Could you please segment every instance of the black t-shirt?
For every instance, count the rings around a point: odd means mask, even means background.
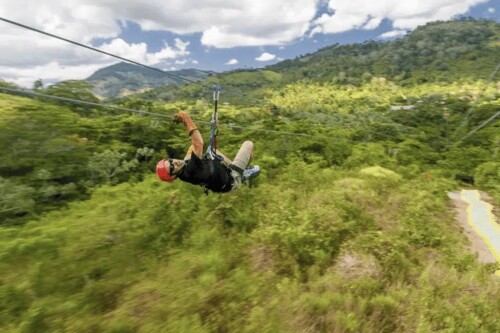
[[[181,172],[178,174],[178,178],[186,182],[196,185],[202,185],[214,192],[229,192],[232,188],[232,183],[233,179],[230,175],[230,169],[222,165],[221,161],[215,160],[201,159],[192,152],[190,159],[186,161],[185,165]],[[210,164],[213,164],[213,173],[211,176],[211,169]]]

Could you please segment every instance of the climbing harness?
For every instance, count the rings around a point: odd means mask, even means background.
[[[213,94],[214,106],[214,110],[212,114],[211,123],[210,121],[211,126],[209,142],[205,155],[207,159],[212,160],[218,160],[220,161],[224,159],[216,153],[218,143],[217,139],[218,131],[218,113],[217,115],[218,109],[218,102],[221,89],[220,85],[215,85]]]
[[[216,160],[219,164],[223,161],[223,157],[217,154],[218,143],[217,139],[218,131],[218,102],[221,89],[220,85],[215,85],[213,95],[214,105],[214,109],[210,123],[211,127],[210,131],[209,142],[204,158],[209,161],[210,173],[210,178],[213,178],[215,169],[214,164]],[[204,191],[207,196],[209,190],[206,185],[202,185],[204,187]]]
[[[218,143],[217,139],[218,131],[218,113],[217,115],[218,107],[218,102],[221,89],[220,85],[216,85],[214,88],[213,98],[214,102],[214,111],[212,115],[211,124],[211,128],[209,142],[205,156],[205,158],[209,160],[210,170],[210,174],[212,178],[214,170],[213,161],[216,160],[221,163],[224,159],[223,157],[217,154],[217,147]],[[232,170],[236,171],[242,175],[242,179],[245,180],[245,170],[240,168],[233,164],[227,164],[228,170]]]

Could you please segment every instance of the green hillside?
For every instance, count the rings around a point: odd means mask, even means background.
[[[163,88],[117,101],[118,105],[157,113],[167,118],[130,114],[118,110],[0,92],[0,332],[218,332],[500,332],[500,282],[494,274],[500,265],[479,263],[455,217],[447,192],[470,186],[454,180],[457,173],[475,177],[475,188],[488,192],[497,208],[500,203],[500,117],[494,118],[500,108],[499,75],[488,78],[499,61],[499,45],[493,42],[498,23],[461,21],[429,24],[399,42],[335,47],[263,70],[230,72],[206,80],[222,80],[219,146],[231,158],[245,139],[255,141],[254,164],[261,165],[262,175],[234,193],[205,195],[202,188],[181,182],[161,183],[153,172],[157,160],[165,156],[182,157],[190,143],[183,128],[168,120],[179,110],[189,111],[208,141],[212,94],[195,85],[184,85],[175,91]],[[473,38],[464,38],[463,49],[471,43],[477,46],[448,61],[448,77],[435,60],[412,68],[406,78],[385,71],[378,60],[350,73],[346,82],[339,79],[331,52],[348,52],[349,61],[362,61],[349,52],[364,48],[381,53],[414,40],[425,41],[436,28],[436,38],[455,34],[457,41],[472,31]],[[87,82],[67,81],[38,92],[90,101],[96,100]],[[464,65],[462,75],[456,65],[477,63],[478,72]],[[241,96],[224,94],[226,87]],[[427,58],[439,57],[433,50]],[[320,58],[329,66],[319,66]]]
[[[293,80],[304,78],[325,82],[331,81],[347,84],[359,84],[376,76],[383,76],[405,84],[410,84],[439,81],[444,82],[450,82],[464,78],[479,79],[486,78],[491,71],[500,60],[499,42],[500,36],[500,24],[491,21],[460,20],[444,22],[433,22],[417,28],[402,39],[385,43],[371,41],[362,44],[344,45],[336,45],[325,48],[313,54],[302,56],[297,59],[284,61],[268,68],[288,75]]]
[[[220,83],[224,89],[235,93],[226,95],[228,102],[246,105],[266,97],[269,88],[279,88],[298,81],[332,84],[360,86],[378,77],[383,77],[404,86],[435,82],[449,83],[456,82],[467,82],[487,79],[500,60],[500,24],[492,21],[464,20],[432,22],[417,28],[402,39],[390,42],[369,41],[361,44],[333,45],[322,49],[314,53],[304,55],[292,60],[286,60],[262,69],[236,71],[214,75],[202,82],[208,85]],[[208,93],[200,85],[186,84],[179,86],[166,86],[153,89],[139,96],[146,99],[167,100],[200,98]]]
[[[420,178],[409,181],[392,172],[367,169],[349,172],[296,162],[280,168],[269,168],[258,186],[221,197],[203,195],[200,189],[176,184],[170,188],[150,176],[142,183],[101,187],[89,201],[72,204],[68,208],[48,215],[19,229],[5,228],[1,229],[2,277],[2,332],[153,332],[302,332],[307,329],[319,332],[339,331],[352,332],[427,332],[441,329],[494,332],[500,328],[497,320],[499,287],[488,275],[489,267],[481,267],[465,249],[465,238],[452,220],[444,192],[454,185],[441,181],[423,182]],[[310,172],[294,178],[287,176],[305,168]],[[271,177],[272,172],[283,175]]]

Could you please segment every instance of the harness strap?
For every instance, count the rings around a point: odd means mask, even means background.
[[[214,160],[210,159],[207,159],[209,163],[210,175],[210,181],[213,181],[214,175],[215,173]],[[241,170],[241,169],[236,166],[230,165],[229,164],[227,169],[226,167],[227,172],[227,176],[231,179],[231,175],[229,170],[234,168],[230,167],[232,166],[238,168],[233,170],[239,171],[237,169],[240,169],[242,174],[243,170]],[[202,184],[200,185],[204,188],[204,192],[207,196],[209,192],[210,191],[206,184]],[[224,185],[221,189],[221,190],[225,190],[228,185],[231,186],[231,182],[227,182]],[[226,166],[222,162],[222,160],[218,160],[221,165]]]
[[[218,129],[217,125],[218,119],[217,113],[218,109],[218,103],[220,91],[221,89],[219,85],[216,85],[214,88],[213,98],[214,102],[214,110],[212,114],[211,123],[210,121],[211,127],[208,147],[205,155],[210,159],[222,159],[216,152],[217,148],[218,140],[217,141]]]
[[[244,170],[237,166],[233,164],[229,164],[228,167],[233,170],[237,171],[238,173],[243,174]]]
[[[211,182],[213,180],[214,172],[214,167],[213,160],[209,159],[211,160],[207,160],[209,161],[210,174],[210,178]]]

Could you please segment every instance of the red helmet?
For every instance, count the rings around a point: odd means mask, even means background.
[[[161,159],[157,164],[156,168],[156,172],[159,178],[164,181],[168,182],[172,182],[176,179],[176,175],[170,175],[173,170],[173,161],[170,159]],[[170,166],[170,170],[167,170],[167,169],[164,162],[169,161]]]

